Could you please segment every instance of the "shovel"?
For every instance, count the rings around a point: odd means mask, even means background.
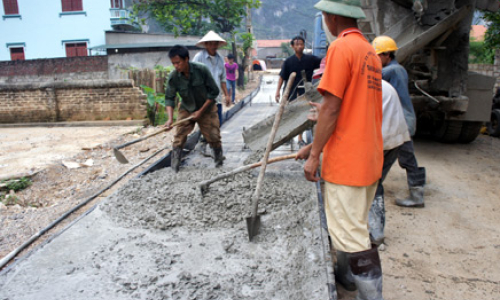
[[[164,132],[170,131],[172,128],[176,126],[186,122],[192,120],[192,116],[189,117],[181,120],[175,123],[170,127],[166,127],[140,138],[131,141],[117,146],[113,148],[113,151],[116,158],[120,163],[125,164],[129,163],[129,162],[126,158],[119,150],[130,145],[143,141],[149,138]]]
[[[279,110],[276,114],[271,133],[269,137],[264,156],[262,160],[262,164],[257,181],[257,185],[254,193],[252,197],[252,217],[246,218],[247,228],[249,236],[249,240],[252,241],[253,236],[257,235],[260,227],[260,216],[257,215],[259,198],[264,176],[268,161],[268,158],[271,151],[275,135],[278,128],[285,107],[288,102],[288,99],[291,88],[296,76],[296,72],[290,74],[286,88],[282,100],[280,104]]]

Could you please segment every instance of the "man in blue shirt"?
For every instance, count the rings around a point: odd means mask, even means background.
[[[399,64],[395,58],[395,52],[398,48],[395,41],[391,38],[387,36],[379,36],[373,40],[373,45],[382,62],[383,67],[382,72],[382,78],[390,83],[397,92],[400,99],[407,125],[411,136],[415,135],[416,129],[416,117],[409,93],[408,86],[408,75],[404,67]],[[400,148],[398,156],[399,165],[406,170],[408,183],[410,192],[410,196],[405,199],[397,199],[396,204],[400,206],[411,207],[424,207],[424,187],[426,180],[426,175],[425,168],[419,167],[414,152],[413,142],[411,140],[404,143]]]

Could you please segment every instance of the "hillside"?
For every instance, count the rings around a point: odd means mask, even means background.
[[[298,35],[301,30],[307,30],[307,40],[310,44],[313,34],[313,23],[315,14],[320,12],[312,6],[319,0],[262,0],[262,5],[259,9],[255,9],[252,14],[252,22],[254,33],[257,39],[287,39],[292,37]]]

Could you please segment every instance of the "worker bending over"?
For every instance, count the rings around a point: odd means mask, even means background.
[[[383,79],[389,82],[396,90],[402,105],[407,125],[411,136],[415,135],[416,129],[416,117],[409,93],[408,86],[408,75],[404,67],[398,63],[395,56],[395,52],[398,48],[396,42],[391,38],[387,36],[379,36],[374,39],[372,44],[381,60],[383,65],[382,74]],[[410,140],[403,144],[399,151],[398,156],[399,165],[406,170],[409,189],[409,197],[405,199],[397,199],[396,204],[400,206],[411,207],[424,207],[424,188],[426,180],[426,172],[424,167],[419,167],[415,156],[413,142]]]
[[[369,214],[369,223],[370,238],[374,244],[379,245],[383,243],[384,239],[385,215],[385,206],[383,182],[395,161],[397,160],[400,149],[404,143],[411,140],[401,104],[396,90],[386,81],[382,79],[383,111],[382,133],[384,144],[384,159],[383,163],[382,176],[379,181],[373,202]]]
[[[165,94],[165,102],[169,118],[165,126],[172,127],[173,111],[175,104],[175,99],[177,92],[181,96],[182,100],[177,119],[181,120],[192,116],[192,120],[178,125],[174,138],[171,159],[171,166],[174,172],[179,172],[182,150],[188,135],[194,128],[196,122],[199,126],[201,133],[205,138],[213,150],[215,163],[216,168],[222,166],[223,162],[223,154],[221,141],[219,120],[215,103],[215,99],[219,94],[219,90],[208,68],[202,64],[193,62],[189,62],[189,53],[187,47],[176,45],[169,52],[169,57],[175,69],[169,76]]]

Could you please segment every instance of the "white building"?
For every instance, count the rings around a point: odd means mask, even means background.
[[[83,56],[100,54],[87,50],[93,46],[105,44],[105,31],[115,29],[119,27],[132,27],[129,11],[123,8],[129,6],[130,0],[1,0],[3,4],[0,8],[0,13],[2,17],[0,21],[0,61],[62,57]]]

